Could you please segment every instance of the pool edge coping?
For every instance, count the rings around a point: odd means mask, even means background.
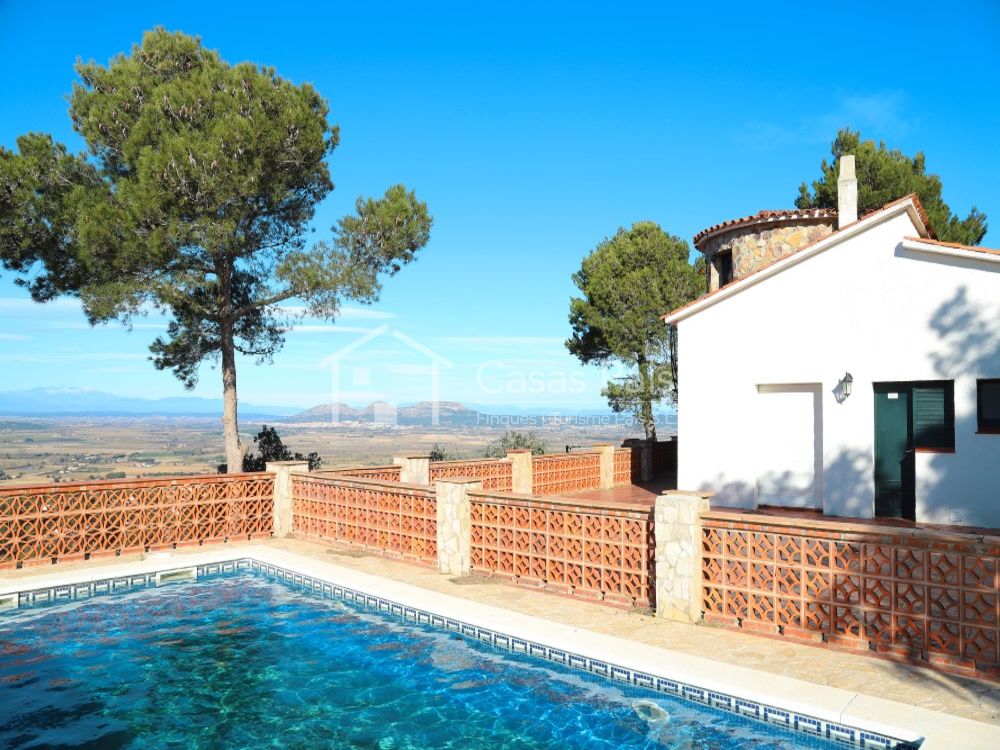
[[[204,565],[250,560],[349,589],[405,607],[558,650],[617,667],[780,710],[919,745],[922,750],[942,750],[956,747],[954,740],[959,736],[968,750],[991,750],[1000,746],[1000,726],[954,716],[873,696],[743,667],[603,634],[374,575],[289,551],[251,545],[236,545],[222,549],[189,553],[177,556],[151,555],[145,559],[118,564],[0,579],[0,595],[94,582],[130,575],[153,574]],[[904,727],[921,727],[920,733]]]

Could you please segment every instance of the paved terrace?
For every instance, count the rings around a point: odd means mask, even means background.
[[[644,483],[620,485],[607,489],[584,490],[560,493],[559,497],[578,500],[585,504],[589,503],[631,506],[645,506],[653,509],[657,497],[665,491],[676,488],[676,482],[673,478],[665,477],[657,477],[651,481]]]
[[[286,550],[378,576],[454,596],[645,644],[820,684],[893,700],[927,709],[1000,726],[1000,685],[896,662],[730,631],[706,625],[688,625],[661,620],[639,613],[502,583],[494,579],[477,577],[449,578],[431,569],[369,553],[335,543],[319,543],[288,538],[249,543]],[[87,567],[94,568],[142,559],[142,555],[127,555],[94,561],[32,567],[19,571],[0,571],[0,581],[19,580],[28,588],[33,576]],[[174,551],[175,560],[210,547]],[[636,503],[635,489],[625,502]],[[645,488],[655,498],[652,487]],[[596,492],[614,493],[615,489]]]

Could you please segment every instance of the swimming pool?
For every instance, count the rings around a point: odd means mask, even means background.
[[[306,583],[282,581],[244,564],[230,574],[158,587],[147,577],[115,588],[128,593],[25,609],[0,616],[0,743],[10,747],[392,748],[714,748],[813,749],[843,747],[630,684],[626,684],[443,629],[430,622],[412,622],[366,602],[346,601]]]

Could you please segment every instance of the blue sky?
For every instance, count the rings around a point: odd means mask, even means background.
[[[224,4],[173,2],[163,10],[132,3],[98,5],[0,1],[0,68],[6,71],[0,110],[0,143],[10,148],[25,130],[46,130],[76,149],[83,146],[70,127],[66,102],[77,57],[105,62],[157,24],[195,34],[231,62],[247,60],[273,65],[284,78],[312,82],[327,99],[343,139],[330,164],[337,189],[316,214],[318,240],[359,194],[377,195],[396,181],[416,190],[435,216],[434,235],[417,262],[388,282],[378,306],[348,308],[335,325],[316,320],[291,335],[272,367],[239,366],[241,401],[309,406],[338,396],[355,405],[377,398],[401,402],[429,398],[428,359],[406,337],[447,360],[441,371],[441,397],[471,402],[597,406],[605,373],[578,365],[564,350],[572,273],[589,250],[620,226],[648,218],[686,239],[705,226],[761,209],[792,206],[800,181],[816,177],[838,127],[848,124],[905,151],[925,150],[929,170],[943,176],[946,202],[963,215],[973,203],[988,214],[992,227],[984,244],[1000,246],[1000,44],[1000,5],[992,1],[852,7],[848,4],[659,3],[644,5],[565,3],[325,3],[321,9],[293,2]],[[115,326],[90,330],[72,300],[37,307],[0,272],[0,391],[52,386],[96,388],[132,396],[184,396],[181,383],[147,363],[147,347],[164,323],[151,317],[129,333]],[[351,353],[335,389],[325,358],[384,325],[385,331]],[[195,394],[215,398],[221,391],[218,372],[205,365]]]

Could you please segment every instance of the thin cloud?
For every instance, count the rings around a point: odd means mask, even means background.
[[[85,322],[54,322],[49,324],[50,328],[61,330],[120,330],[127,331],[126,327],[115,323],[100,324],[93,326]],[[165,330],[168,326],[166,322],[161,323],[133,323],[130,328],[140,330]]]
[[[146,360],[149,356],[142,354],[106,353],[86,352],[88,353],[52,354],[6,354],[0,355],[0,362],[46,364],[70,364],[82,361],[139,361]]]
[[[26,335],[18,334],[4,333],[0,332],[0,340],[9,341],[25,341],[30,339],[30,337]]]
[[[352,307],[346,307],[341,309],[335,317],[335,320],[386,320],[396,318],[396,313],[368,308]],[[299,317],[307,315],[309,309],[304,306],[290,305],[275,306],[275,311],[281,314]]]
[[[839,129],[848,126],[861,131],[863,136],[877,138],[896,138],[905,136],[912,128],[917,120],[905,114],[907,102],[904,94],[896,91],[867,93],[846,93],[837,97],[834,106],[824,112],[804,115],[788,121],[750,121],[735,135],[738,140],[757,150],[771,150],[797,143],[828,145],[836,135]]]
[[[440,339],[447,343],[468,346],[472,345],[497,346],[532,346],[537,345],[544,346],[563,345],[564,338],[552,337],[528,336],[447,336]]]
[[[333,324],[328,325],[318,324],[306,324],[304,325],[295,325],[285,330],[286,333],[341,333],[364,334],[369,333],[375,329],[353,326],[344,326]]]
[[[422,365],[400,364],[392,364],[380,369],[392,374],[410,376],[430,375],[433,371],[432,366]]]

